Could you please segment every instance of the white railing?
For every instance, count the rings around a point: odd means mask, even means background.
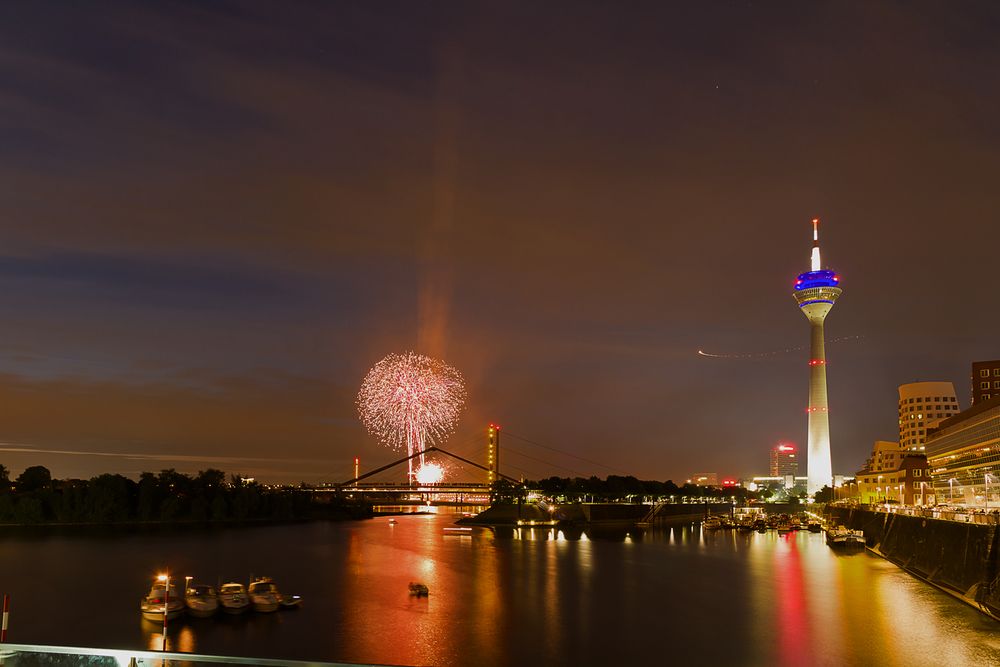
[[[39,656],[50,656],[45,660],[45,664],[63,664],[55,656],[67,656],[68,660],[85,656],[92,657],[103,657],[112,659],[121,667],[169,666],[171,663],[192,665],[203,664],[256,665],[263,667],[385,667],[372,664],[309,661],[205,655],[186,653],[61,646],[0,643],[0,662],[13,665],[24,664],[31,665],[40,664]],[[64,664],[76,664],[68,661]]]

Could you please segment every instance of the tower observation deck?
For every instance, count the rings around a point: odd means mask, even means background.
[[[813,245],[811,257],[811,270],[798,276],[795,283],[793,295],[811,327],[809,368],[808,439],[807,489],[810,496],[824,486],[833,486],[833,480],[830,444],[824,329],[824,320],[843,291],[839,286],[840,278],[834,271],[822,269],[818,239],[818,219],[813,219]]]

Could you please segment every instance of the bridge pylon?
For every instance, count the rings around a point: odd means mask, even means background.
[[[501,478],[499,468],[500,426],[494,423],[490,423],[487,430],[487,483],[492,484]]]

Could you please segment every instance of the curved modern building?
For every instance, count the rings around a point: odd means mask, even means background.
[[[937,426],[939,422],[960,412],[954,385],[950,382],[936,381],[910,383],[899,386],[899,443],[902,449],[916,452],[923,451],[929,429]]]
[[[839,277],[834,271],[822,269],[818,239],[818,219],[813,219],[813,245],[811,257],[811,270],[798,276],[795,283],[793,295],[811,327],[809,368],[810,372],[808,414],[808,436],[807,491],[811,495],[825,486],[833,487],[832,463],[830,445],[824,330],[824,320],[843,291],[839,286]]]

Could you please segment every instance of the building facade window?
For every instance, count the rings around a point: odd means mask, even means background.
[[[980,372],[980,377],[989,377],[989,370],[987,369],[982,369]]]

